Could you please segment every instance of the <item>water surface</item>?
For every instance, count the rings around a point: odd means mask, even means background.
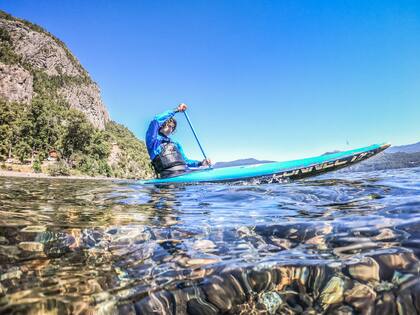
[[[72,314],[100,313],[107,314],[321,314],[415,314],[420,312],[420,168],[374,172],[334,173],[305,180],[273,185],[230,184],[214,184],[168,187],[141,186],[133,182],[12,178],[0,178],[0,313],[49,313]]]

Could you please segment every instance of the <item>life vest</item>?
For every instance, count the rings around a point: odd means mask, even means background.
[[[172,142],[166,141],[161,144],[162,151],[153,159],[152,163],[154,167],[156,172],[159,174],[166,170],[173,169],[179,171],[182,169],[185,170],[186,168],[186,163],[182,155],[178,149],[177,145]]]

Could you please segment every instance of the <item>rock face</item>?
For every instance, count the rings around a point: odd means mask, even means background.
[[[31,103],[33,91],[33,78],[29,71],[28,71],[23,68],[16,65],[7,65],[0,62],[0,97],[8,100],[14,102],[19,102],[27,104]]]
[[[16,20],[12,20],[0,19],[0,27],[6,30],[11,37],[15,53],[21,57],[26,62],[35,68],[43,71],[50,76],[55,75],[82,76],[84,71],[82,67],[67,49],[58,44],[56,40],[49,35],[34,30],[20,21]]]
[[[60,83],[60,86],[54,86],[57,90],[53,92],[67,102],[70,107],[82,111],[92,124],[99,129],[104,129],[105,125],[109,120],[109,115],[102,101],[99,88],[90,78],[87,72],[62,42],[38,26],[26,21],[14,18],[6,13],[0,11],[0,40],[2,45],[6,45],[16,58],[8,64],[0,63],[0,97],[10,101],[29,103],[37,92],[33,87],[36,83],[35,73],[42,73],[45,79]]]
[[[109,115],[101,99],[100,95],[100,91],[98,87],[95,83],[81,85],[69,84],[59,89],[58,94],[68,103],[70,107],[78,110],[84,113],[90,122],[92,122],[96,127],[100,129],[104,129],[106,124],[109,120]]]

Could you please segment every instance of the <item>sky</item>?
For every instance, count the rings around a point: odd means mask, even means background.
[[[158,1],[64,1],[0,0],[0,8],[13,15],[40,25],[65,43],[100,87],[102,96],[113,120],[125,125],[143,140],[150,120],[158,113],[175,107],[182,101],[189,106],[188,113],[206,153],[214,161],[226,161],[249,157],[279,161],[319,155],[327,151],[342,150],[386,142],[397,145],[420,142],[420,1],[356,0],[327,1],[261,0]],[[201,159],[201,153],[185,118],[178,114],[178,129],[174,137],[182,144],[189,158]]]

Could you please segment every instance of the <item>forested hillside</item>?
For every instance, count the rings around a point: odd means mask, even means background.
[[[111,120],[101,98],[99,88],[75,57],[62,42],[39,26],[23,20],[15,18],[0,10],[0,158],[2,168],[16,168],[20,165],[30,165],[35,172],[46,172],[53,175],[83,174],[95,176],[100,175],[127,178],[147,178],[153,176],[152,170],[144,143],[136,138],[127,128]]]

